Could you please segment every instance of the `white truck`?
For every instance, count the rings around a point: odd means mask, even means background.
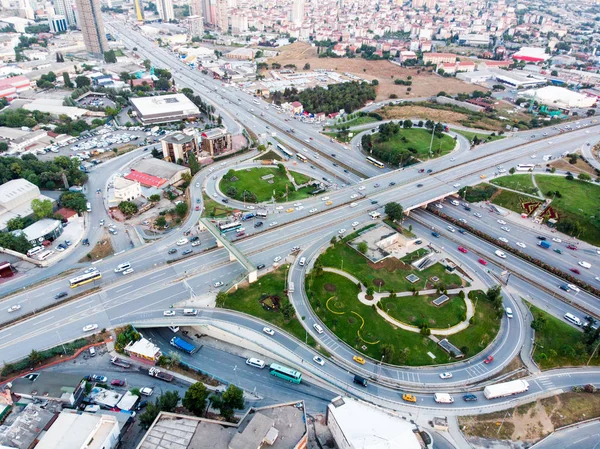
[[[449,394],[445,393],[435,393],[434,395],[434,399],[436,403],[442,403],[451,404],[454,402],[454,398]]]
[[[484,396],[488,399],[492,399],[504,397],[513,395],[521,393],[528,391],[529,387],[529,383],[524,380],[516,380],[508,382],[502,383],[486,386],[484,390]]]

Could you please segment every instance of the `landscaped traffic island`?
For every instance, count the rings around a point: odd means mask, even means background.
[[[308,197],[316,189],[311,183],[312,179],[308,176],[297,172],[287,170],[281,163],[276,167],[256,167],[238,170],[230,170],[224,175],[219,184],[219,188],[221,192],[231,198],[249,203],[269,202],[274,198],[276,202],[283,202],[300,200]]]

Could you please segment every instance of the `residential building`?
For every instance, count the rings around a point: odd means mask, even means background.
[[[305,0],[293,0],[291,12],[291,21],[294,25],[299,26],[301,25],[304,19],[305,13]]]
[[[227,32],[229,28],[228,5],[228,0],[216,0],[216,6],[215,4],[216,12],[216,25],[219,30],[223,33]]]
[[[452,63],[456,62],[456,55],[449,53],[426,53],[422,55],[424,64],[430,63],[436,65],[442,63]]]
[[[174,122],[186,119],[194,119],[198,117],[200,112],[197,106],[183,94],[172,94],[172,95],[132,98],[130,100],[134,111],[141,122],[146,125],[149,124]]]
[[[15,179],[0,185],[0,231],[5,231],[8,221],[13,218],[20,217],[25,218],[33,215],[33,211],[31,208],[31,202],[33,199],[48,200],[55,202],[55,200],[41,194],[39,188],[34,184],[24,179]]]
[[[212,156],[221,154],[232,149],[232,135],[223,128],[214,128],[201,132],[201,148],[202,152],[206,152]]]
[[[76,220],[78,216],[78,214],[75,210],[67,208],[62,208],[58,210],[57,209],[56,214],[61,215],[63,218],[63,222],[70,222]]]
[[[141,186],[139,182],[134,180],[130,180],[123,177],[118,176],[114,178],[113,186],[114,188],[114,197],[117,202],[126,201],[133,201],[141,196]]]
[[[38,399],[59,402],[67,406],[73,407],[77,407],[83,399],[85,391],[85,382],[80,375],[56,372],[45,371],[39,373],[33,372],[13,380],[8,385],[12,393],[19,395],[27,399]]]
[[[189,34],[192,38],[196,36],[200,37],[204,35],[204,28],[202,16],[198,15],[193,15],[186,18],[186,22],[188,27]]]
[[[57,33],[66,32],[69,28],[66,17],[62,15],[56,15],[49,19],[48,22],[51,32],[55,34]]]
[[[49,429],[45,432],[36,446],[37,449],[58,449],[75,448],[98,449],[114,449],[119,441],[120,434],[118,421],[115,416],[110,415],[80,412],[75,410],[63,410],[58,416]]]
[[[100,0],[75,0],[77,6],[78,20],[78,24],[82,31],[85,47],[89,54],[98,58],[102,58],[104,53],[109,50],[104,27],[100,4]]]
[[[202,0],[191,0],[190,7],[190,15],[194,16],[198,16],[202,17],[203,13],[202,6]]]
[[[124,349],[127,354],[131,357],[139,360],[143,362],[150,362],[153,364],[157,362],[159,358],[162,354],[160,348],[145,338],[141,338],[141,339],[134,342],[130,342]]]
[[[173,6],[173,0],[157,0],[156,2],[157,10],[161,19],[166,22],[173,20],[175,18]]]
[[[417,56],[415,52],[413,51],[401,51],[400,54],[400,62],[403,63],[409,60],[416,60],[417,58]]]
[[[192,151],[197,156],[201,153],[195,134],[186,134],[182,132],[175,132],[161,139],[162,150],[164,159],[170,162],[176,163],[179,160],[183,160],[186,164]]]
[[[54,8],[57,15],[61,15],[65,17],[69,27],[73,26],[73,27],[77,25],[77,20],[75,7],[74,9],[72,0],[54,0]]]

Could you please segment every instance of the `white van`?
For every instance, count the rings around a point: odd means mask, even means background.
[[[44,247],[42,246],[37,246],[33,248],[32,248],[27,252],[27,256],[30,257],[38,253],[44,249]]]
[[[322,334],[324,332],[322,327],[318,324],[314,323],[316,324],[313,324],[313,328],[318,332],[316,333]]]
[[[300,266],[304,266],[306,262],[306,258],[305,257],[301,257],[303,258],[300,258],[299,263]]]
[[[454,402],[454,401],[453,397],[446,393],[436,393],[435,392],[434,397],[435,402],[440,403],[445,403],[450,404]]]
[[[450,203],[455,206],[459,206],[459,201],[455,200],[451,200]]]
[[[566,313],[564,316],[565,319],[570,322],[578,326],[580,326],[582,325],[581,320],[577,317],[570,313]]]
[[[183,314],[189,316],[196,316],[198,313],[199,312],[195,309],[184,309]]]
[[[588,269],[591,268],[591,264],[587,262],[583,261],[579,261],[578,264],[584,268]]]
[[[265,362],[259,359],[255,358],[249,358],[246,360],[246,364],[251,366],[256,367],[261,369],[265,367]]]
[[[96,355],[96,351],[94,347],[90,347],[89,350],[89,352],[91,357],[95,357]]]
[[[84,410],[85,412],[94,413],[98,412],[100,410],[100,406],[96,405],[87,405]]]
[[[130,268],[131,268],[131,264],[128,262],[118,265],[114,270],[115,273],[123,272],[124,271]]]

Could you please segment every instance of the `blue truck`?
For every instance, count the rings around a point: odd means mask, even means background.
[[[545,249],[549,249],[551,246],[552,245],[548,242],[544,240],[538,242],[538,246],[539,246]]]
[[[197,347],[179,337],[174,337],[170,340],[170,344],[178,349],[183,351],[189,354],[193,354],[197,349]]]

